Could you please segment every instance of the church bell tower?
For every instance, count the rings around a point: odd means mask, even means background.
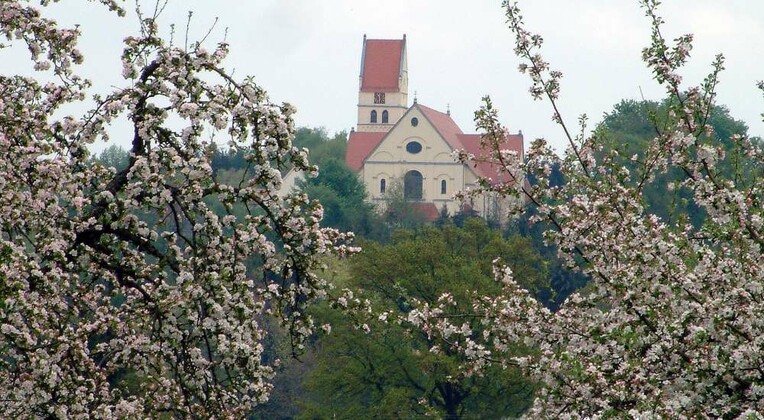
[[[359,84],[358,119],[357,131],[364,132],[388,132],[408,109],[408,81],[406,43],[406,35],[401,39],[368,39],[364,35]]]

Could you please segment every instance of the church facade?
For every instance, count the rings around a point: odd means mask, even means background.
[[[494,197],[485,195],[463,204],[454,198],[454,194],[477,185],[479,177],[497,179],[497,169],[488,163],[465,164],[455,161],[453,152],[460,149],[479,157],[486,154],[480,147],[481,137],[477,134],[465,134],[451,117],[449,112],[444,113],[418,103],[415,97],[413,105],[408,106],[408,75],[406,51],[406,35],[401,39],[364,39],[360,73],[356,128],[349,135],[346,156],[346,164],[358,173],[366,186],[370,199],[384,209],[387,195],[391,188],[402,188],[406,201],[412,202],[429,219],[435,219],[444,207],[452,215],[463,209],[465,204],[482,217],[501,217],[503,203]],[[523,135],[519,133],[506,137],[505,148],[516,151],[523,158]],[[512,179],[518,184],[524,181]]]

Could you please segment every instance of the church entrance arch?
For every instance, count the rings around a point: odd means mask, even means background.
[[[422,187],[423,189],[423,177],[421,173],[415,170],[411,170],[406,173],[404,177],[404,199],[409,200],[415,201],[422,200],[423,196]]]

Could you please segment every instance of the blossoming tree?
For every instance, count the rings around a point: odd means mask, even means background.
[[[671,47],[661,34],[662,20],[657,13],[658,0],[640,1],[652,25],[652,43],[643,52],[643,58],[669,97],[664,124],[656,125],[654,138],[643,152],[628,157],[603,147],[613,140],[585,134],[585,119],[581,119],[581,134],[572,134],[557,106],[561,74],[552,70],[539,53],[543,38],[526,31],[518,5],[505,0],[506,17],[516,39],[516,54],[524,60],[519,69],[531,77],[533,98],[548,100],[569,144],[563,157],[558,157],[542,139],[532,143],[525,163],[498,149],[504,133],[489,99],[475,117],[478,124],[486,133],[486,145],[493,148],[492,160],[511,172],[520,168],[539,181],[518,191],[484,181],[482,188],[505,194],[521,194],[537,211],[537,218],[556,227],[545,235],[573,265],[584,271],[591,279],[591,287],[570,297],[556,313],[549,312],[519,287],[509,269],[496,266],[496,278],[504,284],[504,296],[476,299],[470,317],[450,315],[447,295],[439,305],[421,305],[407,319],[471,356],[470,369],[491,364],[520,365],[542,386],[530,414],[545,417],[631,416],[636,417],[746,417],[764,414],[764,231],[762,202],[764,194],[759,180],[764,161],[761,145],[743,136],[733,136],[735,153],[731,153],[715,141],[708,119],[724,57],[718,56],[709,75],[699,87],[684,87],[679,71],[690,55],[692,36],[680,36]],[[684,177],[669,187],[665,194],[688,193],[707,215],[703,226],[695,226],[686,217],[664,220],[648,211],[643,191],[658,175],[677,169]],[[506,352],[518,341],[538,349],[532,356],[514,357]],[[563,186],[550,186],[551,163],[558,163],[567,181]],[[473,332],[480,323],[485,332],[477,337]],[[632,171],[622,164],[625,159],[633,160]]]
[[[76,47],[79,30],[62,28],[44,15],[46,0],[39,9],[21,0],[0,1],[0,32],[10,48],[27,48],[37,77],[0,75],[0,417],[54,417],[240,416],[268,397],[272,367],[262,363],[263,316],[276,315],[290,331],[295,349],[314,327],[304,307],[325,293],[326,284],[314,274],[319,254],[348,252],[348,236],[319,226],[323,210],[301,194],[279,198],[280,171],[286,164],[313,173],[305,152],[292,147],[292,107],[270,103],[264,91],[249,79],[235,79],[222,65],[228,49],[222,42],[209,52],[198,43],[184,49],[165,42],[157,35],[156,17],[141,16],[140,34],[126,39],[122,58],[125,85],[101,96],[91,94],[90,82],[76,74],[83,57]],[[131,146],[128,168],[118,171],[89,160],[89,144],[108,138],[109,128],[116,118],[129,119]],[[228,185],[215,181],[207,152],[211,136],[233,148],[249,146],[248,169],[238,184]],[[83,116],[67,116],[75,103],[94,104]],[[116,0],[99,1],[119,15],[124,14]],[[223,215],[211,211],[211,202],[222,203]]]

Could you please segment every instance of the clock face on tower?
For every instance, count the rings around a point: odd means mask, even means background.
[[[377,104],[384,104],[385,102],[385,93],[383,92],[375,92],[374,95],[374,103]]]

